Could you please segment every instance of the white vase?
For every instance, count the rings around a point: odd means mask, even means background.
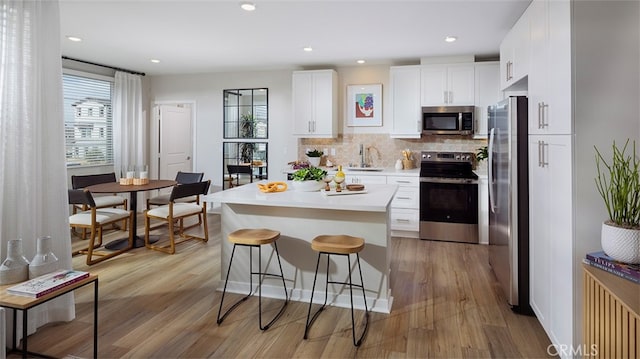
[[[601,241],[602,249],[607,255],[615,260],[625,263],[634,264],[640,264],[640,230],[636,229],[628,229],[611,225],[606,222],[602,224]]]
[[[311,166],[315,167],[319,167],[321,159],[321,157],[308,157],[309,162]]]
[[[401,170],[403,169],[403,165],[402,160],[398,159],[395,164],[395,169],[397,170]]]
[[[37,238],[36,247],[36,253],[29,265],[29,279],[31,279],[54,271],[58,269],[58,259],[52,251],[52,240],[50,236],[46,236]]]
[[[25,281],[28,279],[29,273],[29,261],[23,256],[22,239],[14,239],[7,242],[7,257],[0,266],[0,285],[10,284]]]

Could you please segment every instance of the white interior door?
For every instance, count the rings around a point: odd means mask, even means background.
[[[174,179],[178,171],[184,171],[188,172],[192,171],[192,135],[191,108],[186,106],[178,105],[159,105],[159,142],[158,146],[159,160],[158,179]]]

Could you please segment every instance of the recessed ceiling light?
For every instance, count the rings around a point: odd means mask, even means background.
[[[457,37],[453,36],[447,36],[445,39],[446,42],[455,42],[457,39]]]
[[[243,10],[248,11],[253,11],[257,8],[256,7],[254,3],[246,2],[244,2],[240,5]]]
[[[307,52],[309,52],[313,51],[312,47],[308,46],[306,47],[304,47],[303,50]]]
[[[156,59],[151,59],[150,62],[155,63],[160,63],[160,60]]]
[[[356,63],[360,64],[364,64],[365,62],[366,61],[361,59],[356,61],[358,62]]]
[[[71,41],[76,42],[81,42],[82,40],[81,38],[73,36],[67,36],[66,38]]]

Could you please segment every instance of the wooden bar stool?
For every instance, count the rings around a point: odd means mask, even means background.
[[[239,229],[229,234],[228,240],[234,244],[228,268],[224,287],[219,309],[217,320],[217,325],[221,324],[228,314],[240,304],[251,296],[253,292],[253,286],[252,281],[253,275],[259,275],[258,285],[259,303],[259,325],[261,330],[266,330],[272,325],[274,321],[280,317],[288,303],[289,300],[276,241],[280,236],[280,232],[267,229]],[[236,246],[242,246],[249,247],[250,261],[250,287],[249,294],[239,300],[235,303],[221,316],[222,309],[230,272],[236,248]],[[281,277],[285,294],[285,303],[273,319],[265,326],[262,325],[261,294],[262,278],[260,278],[266,276]],[[274,274],[262,272],[261,257],[261,249],[262,245],[267,245],[273,243],[280,271],[280,274]],[[258,272],[253,271],[252,249],[258,247]]]
[[[304,336],[307,340],[309,330],[312,324],[320,313],[326,306],[328,294],[328,283],[336,284],[349,285],[350,292],[352,331],[353,342],[355,346],[360,346],[367,332],[369,321],[369,313],[366,302],[366,297],[359,257],[359,253],[364,247],[364,239],[347,235],[321,235],[314,238],[311,243],[312,249],[318,252],[318,256],[311,297],[309,305]],[[325,292],[325,297],[324,304],[311,317],[311,311],[321,254],[327,254],[327,262]],[[329,281],[329,264],[331,255],[337,255],[346,256],[348,261],[349,281],[343,282]],[[361,336],[356,340],[354,311],[353,300],[353,286],[362,288],[362,293],[365,306],[365,326]],[[361,284],[353,284],[351,277],[351,267],[350,254],[355,253],[357,261]]]

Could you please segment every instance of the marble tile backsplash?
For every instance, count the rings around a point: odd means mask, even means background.
[[[360,161],[359,147],[361,143],[368,152],[369,156],[367,160],[372,167],[383,167],[390,168],[394,167],[396,160],[403,158],[402,151],[408,149],[413,153],[412,157],[415,167],[419,167],[419,156],[421,151],[440,151],[471,152],[476,153],[478,148],[486,145],[487,141],[483,139],[475,139],[452,136],[424,136],[419,139],[394,139],[385,134],[348,134],[329,139],[300,139],[298,143],[298,160],[306,160],[305,154],[307,149],[316,149],[326,152],[320,165],[324,165],[328,159],[335,165],[347,166],[350,164],[359,165]],[[331,154],[331,149],[335,149],[335,155]]]

